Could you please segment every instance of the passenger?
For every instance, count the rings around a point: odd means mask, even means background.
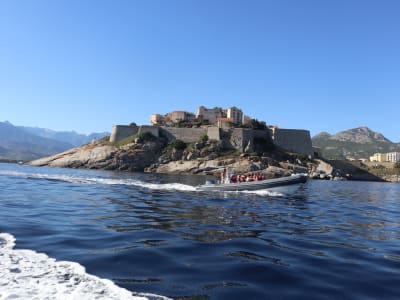
[[[230,179],[231,184],[232,183],[236,183],[237,181],[237,176],[236,175],[232,175]]]
[[[220,182],[223,183],[225,182],[226,171],[224,168],[223,171],[222,170],[221,175]]]

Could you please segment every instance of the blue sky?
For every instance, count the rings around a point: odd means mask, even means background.
[[[400,142],[400,133],[397,121],[400,111],[400,1],[378,0],[374,1],[362,0],[245,0],[198,0],[112,0],[70,0],[66,1],[20,0],[0,0],[0,121],[7,120],[16,125],[38,126],[58,130],[75,130],[79,132],[110,131],[112,125],[129,123],[148,124],[151,113],[166,113],[173,110],[196,111],[198,106],[237,106],[250,116],[284,128],[302,128],[310,130],[312,135],[325,131],[332,133],[360,126],[367,126],[382,133],[394,142]]]

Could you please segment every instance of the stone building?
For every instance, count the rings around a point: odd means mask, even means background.
[[[213,125],[217,124],[218,119],[224,117],[226,114],[223,109],[219,107],[211,108],[207,108],[201,105],[198,109],[197,114],[196,116],[199,121],[208,121],[209,125]]]
[[[194,114],[189,112],[183,111],[171,111],[173,112],[169,112],[166,116],[166,120],[171,122],[176,123],[180,121],[190,122],[194,122],[196,118]]]
[[[220,128],[228,128],[232,127],[233,121],[233,119],[231,118],[227,118],[221,117],[217,119],[217,127]]]
[[[226,117],[232,119],[234,124],[239,125],[241,125],[243,122],[243,114],[242,110],[236,107],[231,107],[227,108],[227,113]]]
[[[152,114],[150,118],[150,121],[151,125],[161,125],[165,124],[165,116],[164,116],[160,114]]]

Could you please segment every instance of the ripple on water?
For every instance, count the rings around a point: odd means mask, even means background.
[[[194,193],[190,186],[197,184],[198,177],[182,177],[75,170],[16,168],[18,172],[0,171],[0,207],[1,229],[17,236],[19,247],[28,248],[61,260],[75,261],[86,268],[88,274],[110,279],[120,286],[132,291],[140,291],[165,295],[180,299],[303,299],[368,299],[397,298],[400,293],[399,261],[400,219],[397,196],[400,192],[398,185],[311,181],[294,195],[277,195],[241,193]],[[20,274],[21,267],[13,266],[8,269],[11,274]],[[68,276],[59,278],[66,282],[74,279]]]

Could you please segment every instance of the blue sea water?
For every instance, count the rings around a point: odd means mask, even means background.
[[[7,233],[0,236],[0,264],[4,261],[6,248],[12,265],[0,268],[0,299],[9,285],[13,285],[14,295],[24,298],[27,286],[6,280],[8,275],[19,274],[23,268],[22,261],[31,262],[25,269],[30,271],[33,282],[40,282],[40,276],[51,276],[51,272],[44,266],[48,260],[76,262],[73,266],[83,266],[74,282],[87,283],[89,274],[99,280],[108,279],[115,285],[111,289],[125,288],[133,293],[149,293],[178,299],[400,299],[400,185],[391,183],[310,181],[292,194],[278,194],[265,191],[253,193],[199,193],[192,187],[203,182],[204,176],[180,176],[32,167],[0,163],[0,232]],[[51,279],[43,277],[44,286],[37,294],[39,298],[54,295],[61,289],[47,286]],[[87,300],[103,293],[106,298],[111,298],[104,287],[99,288],[94,284],[93,292],[85,286]],[[53,285],[71,281],[71,269],[63,275],[59,269]],[[19,249],[30,249],[28,257],[16,259]],[[63,286],[67,295],[74,285],[67,284]],[[45,258],[36,259],[34,254],[45,253]]]

